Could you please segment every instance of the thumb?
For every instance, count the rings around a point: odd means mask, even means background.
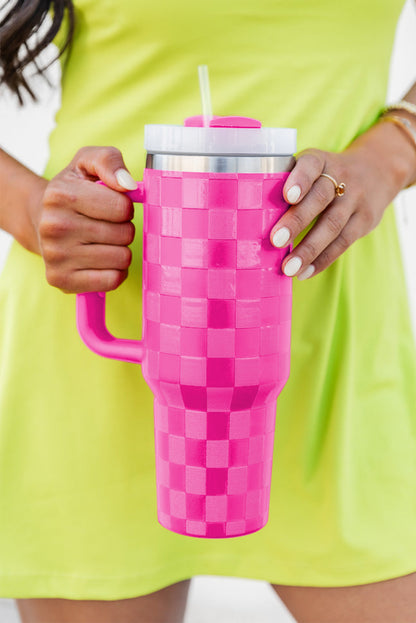
[[[98,178],[107,186],[117,191],[135,190],[137,185],[127,168],[120,150],[114,147],[97,147],[89,146],[79,150],[69,166],[76,172],[83,177],[94,181]]]

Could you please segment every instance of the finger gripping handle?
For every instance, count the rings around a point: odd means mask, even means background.
[[[133,363],[141,363],[143,359],[145,348],[143,340],[133,340],[117,338],[108,331],[105,321],[105,292],[90,292],[88,293],[78,294],[76,298],[76,308],[77,328],[81,338],[88,348],[97,354],[106,357]],[[135,202],[144,202],[144,188],[143,183],[138,183],[137,189],[125,193]]]

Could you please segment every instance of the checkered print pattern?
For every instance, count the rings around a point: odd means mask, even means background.
[[[291,280],[281,272],[280,265],[289,249],[274,249],[269,240],[270,229],[287,208],[282,196],[282,187],[288,174],[242,174],[166,172],[146,169],[145,176],[146,199],[144,207],[143,248],[143,338],[146,344],[146,353],[142,365],[144,377],[154,394],[157,493],[159,522],[167,528],[182,534],[201,537],[227,537],[243,535],[260,529],[267,523],[273,448],[276,400],[289,375],[290,353]]]
[[[266,524],[268,516],[276,405],[274,400],[259,408],[239,411],[195,411],[167,406],[155,400],[155,433],[157,464],[158,517],[161,524],[170,530],[192,536],[221,538],[241,535],[256,531]]]

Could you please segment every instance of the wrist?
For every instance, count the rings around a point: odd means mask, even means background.
[[[42,204],[42,198],[48,181],[39,176],[0,148],[0,228],[11,234],[21,245],[30,251],[40,254],[37,226]]]
[[[11,233],[20,244],[29,251],[40,254],[40,248],[38,234],[38,224],[40,215],[42,200],[48,181],[40,176],[33,174],[24,186],[25,195],[22,202],[24,208],[21,219],[13,219]]]
[[[416,181],[416,144],[412,141],[411,136],[407,135],[405,130],[394,123],[380,120],[372,126],[352,143],[348,149],[359,149],[363,151],[366,160],[373,160],[384,180],[388,181],[391,188],[392,197],[396,196],[399,192]],[[396,114],[413,121],[412,116],[403,110]]]
[[[416,120],[415,113],[408,111],[405,109],[396,109],[398,110],[388,111],[380,117],[379,122],[391,124],[395,125],[396,127],[407,140],[413,150],[414,158],[408,163],[412,165],[410,169],[410,175],[404,188],[408,188],[416,183]],[[405,102],[403,103],[416,109],[416,107],[412,104]]]
[[[30,250],[40,254],[40,249],[38,231],[39,222],[43,197],[47,186],[49,182],[44,178],[37,176],[37,178],[32,185],[30,196],[28,197],[27,208],[29,223],[28,233],[30,233],[30,243],[32,247]]]

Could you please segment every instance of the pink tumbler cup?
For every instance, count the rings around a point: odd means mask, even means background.
[[[276,249],[269,241],[270,229],[288,207],[283,198],[282,187],[295,162],[296,130],[288,128],[262,128],[259,121],[238,117],[214,117],[206,128],[201,117],[190,117],[183,126],[149,125],[145,127],[146,168],[136,190],[128,193],[132,200],[143,203],[143,319],[141,340],[116,339],[105,326],[105,293],[86,293],[77,296],[77,326],[82,339],[91,350],[103,356],[141,364],[143,376],[154,395],[154,411],[158,521],[163,527],[180,534],[211,539],[246,535],[265,527],[268,517],[277,397],[288,379],[290,364],[291,280],[282,273],[280,265],[290,248]]]

